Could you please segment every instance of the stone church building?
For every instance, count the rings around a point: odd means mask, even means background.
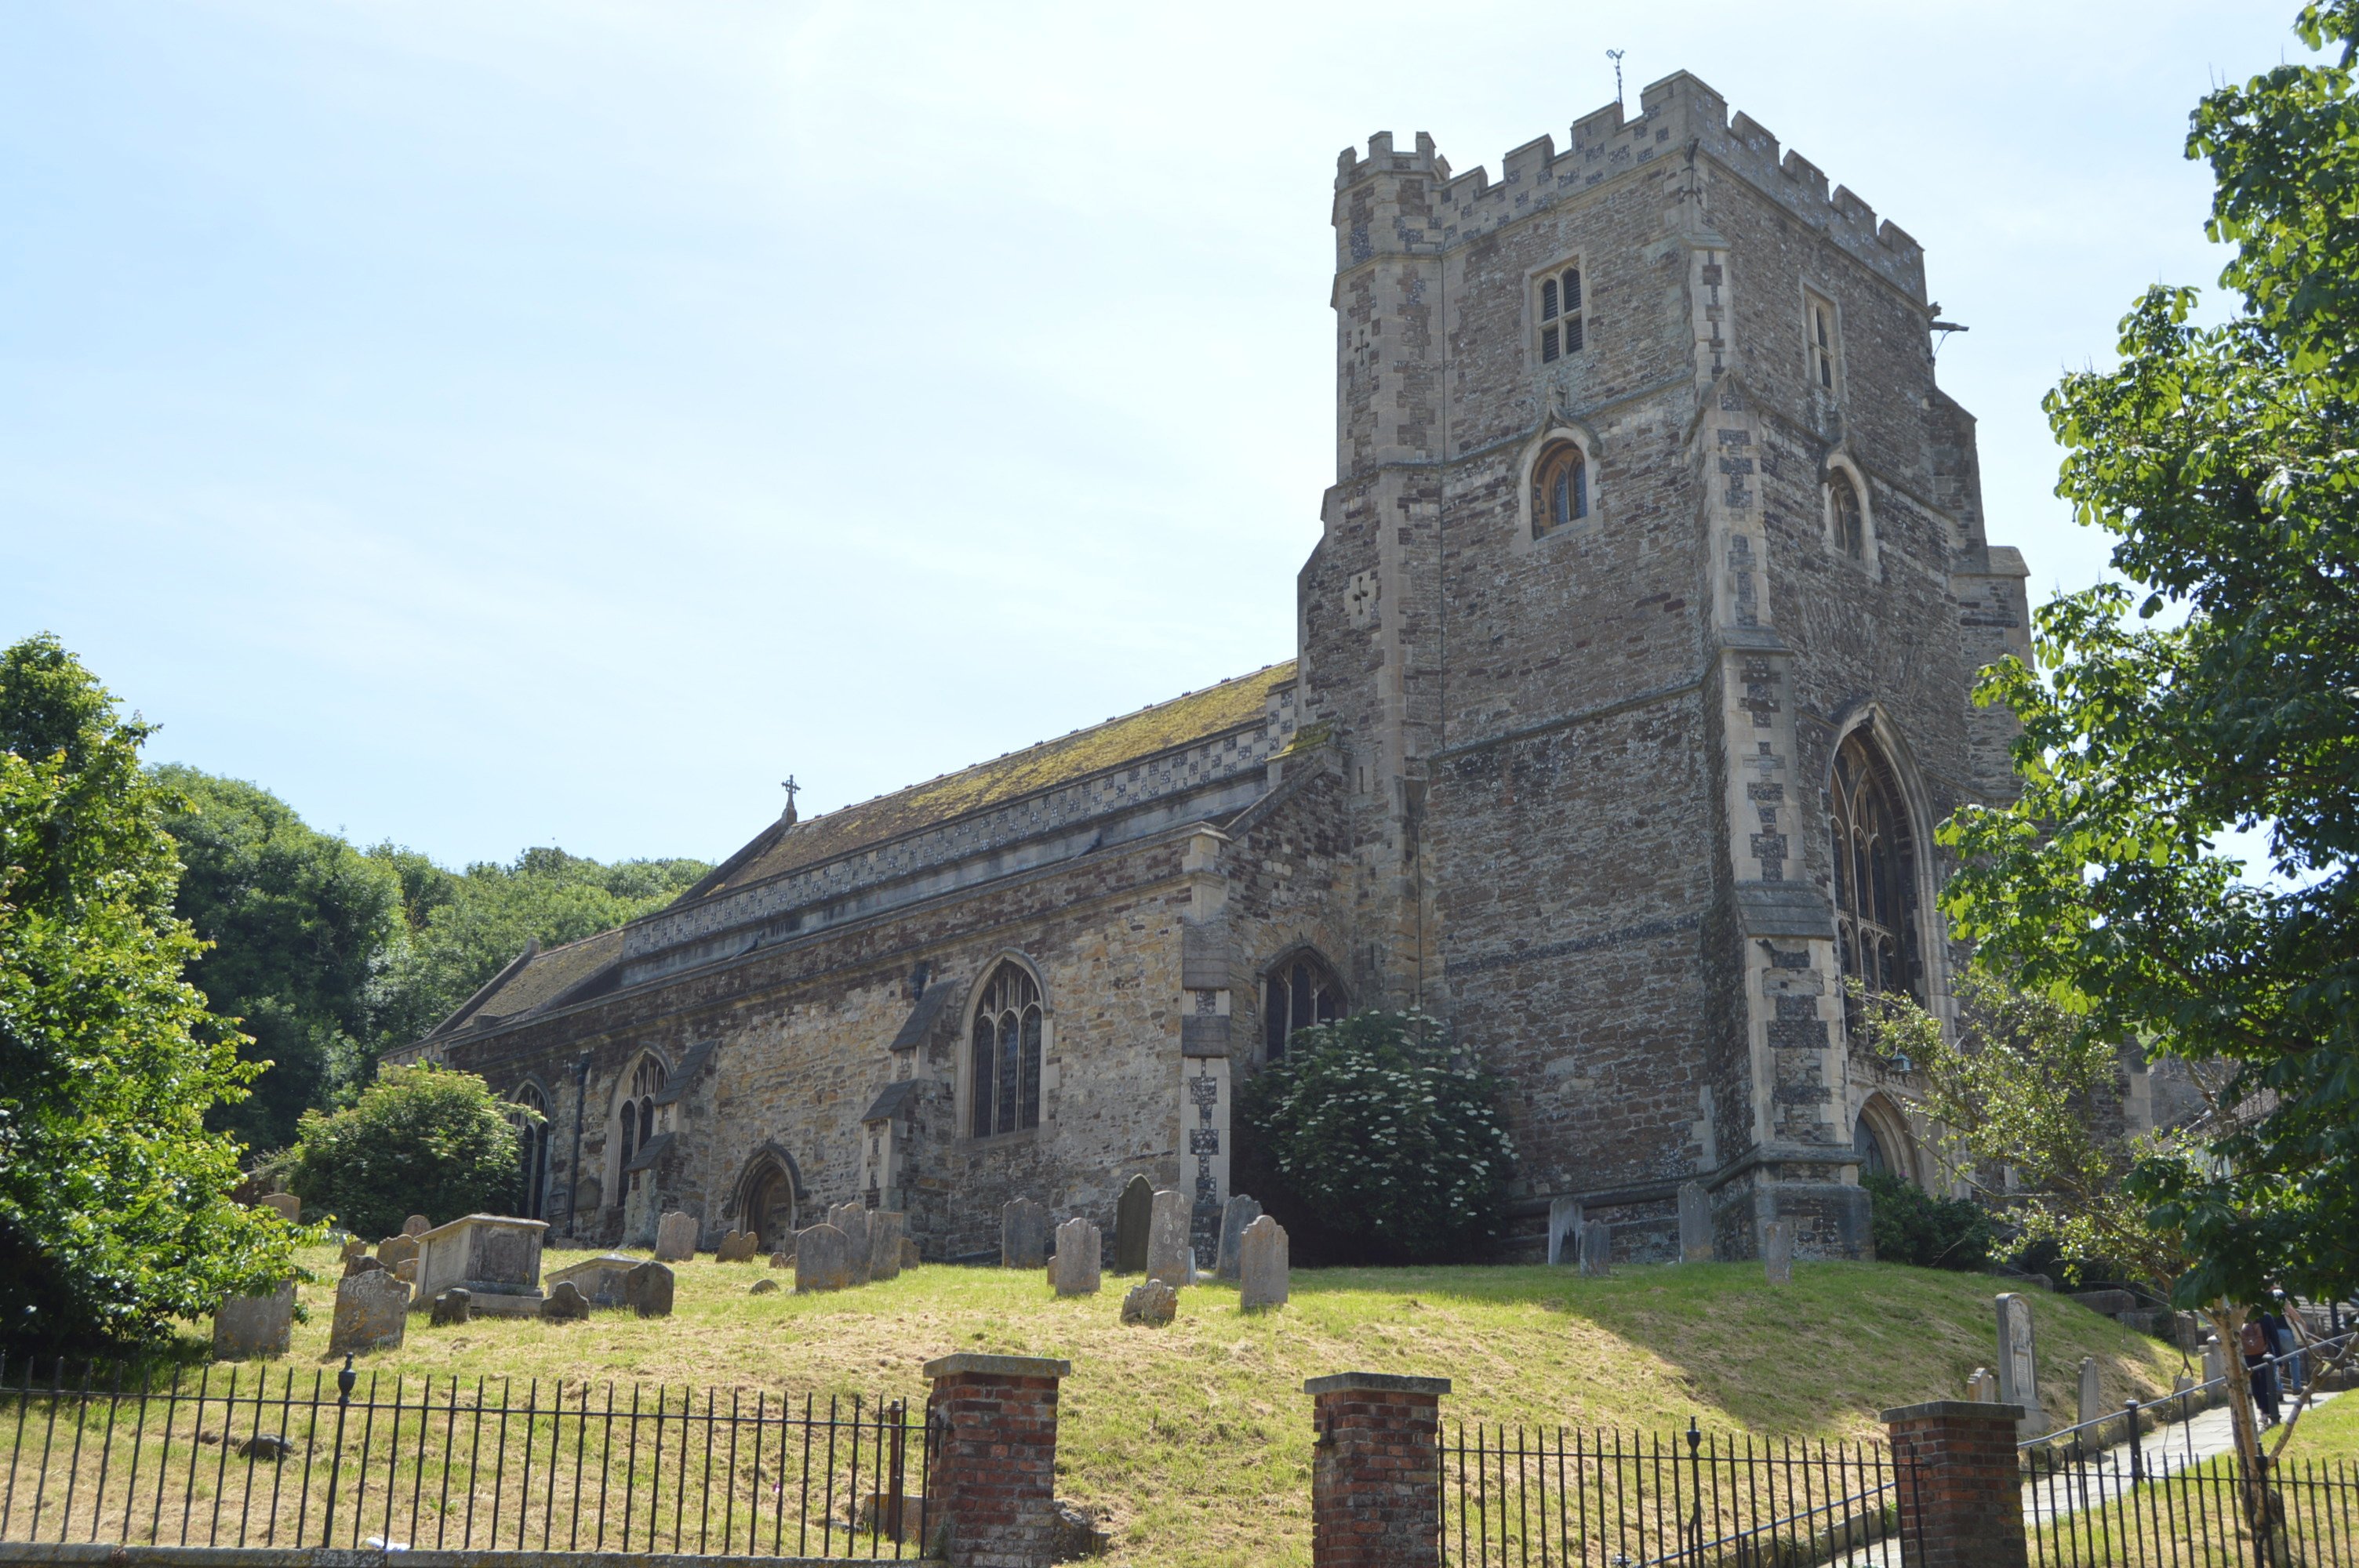
[[[1021,1194],[1103,1225],[1133,1173],[1194,1193],[1201,1221],[1229,1195],[1233,1093],[1304,1024],[1364,1008],[1421,1005],[1501,1076],[1518,1153],[1516,1257],[1537,1254],[1554,1200],[1613,1223],[1618,1256],[1669,1256],[1680,1184],[1705,1185],[1723,1256],[1750,1256],[1767,1218],[1793,1222],[1805,1256],[1858,1255],[1867,1245],[1862,1168],[1933,1175],[1885,1065],[1846,1041],[1844,976],[1947,1005],[1952,952],[1933,903],[1940,869],[1931,832],[1954,806],[2006,794],[2008,720],[1969,699],[1979,668],[2027,647],[2022,557],[1985,540],[1973,418],[1937,387],[1921,248],[1692,76],[1650,85],[1634,118],[1617,103],[1507,154],[1499,176],[1453,172],[1428,136],[1343,153],[1334,182],[1337,473],[1299,584],[1295,659],[861,806],[770,825],[672,906],[598,937],[520,957],[428,1037],[393,1057],[463,1066],[548,1119],[530,1144],[527,1208],[582,1243],[645,1242],[667,1208],[773,1238],[839,1201],[903,1209],[929,1260],[990,1252],[1002,1203]]]

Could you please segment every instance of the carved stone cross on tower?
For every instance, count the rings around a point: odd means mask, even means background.
[[[794,797],[801,789],[791,773],[787,780],[783,781],[781,786],[787,796],[787,803],[780,819],[790,826],[799,819]]]

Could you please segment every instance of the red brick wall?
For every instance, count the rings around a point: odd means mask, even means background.
[[[2015,1434],[2019,1408],[2006,1404],[1942,1400],[1883,1412],[1899,1468],[1901,1526],[1911,1560],[1930,1568],[2023,1568],[2027,1561]]]
[[[929,1363],[924,1371],[933,1383],[929,1404],[929,1435],[935,1444],[928,1474],[929,1533],[944,1561],[954,1568],[1039,1568],[1054,1560],[1052,1514],[1059,1387],[1071,1363],[1039,1358],[961,1354]]]
[[[1449,1390],[1449,1380],[1347,1372],[1308,1381],[1304,1390],[1312,1395],[1318,1437],[1313,1467],[1313,1563],[1318,1568],[1426,1568],[1439,1560],[1439,1397]]]

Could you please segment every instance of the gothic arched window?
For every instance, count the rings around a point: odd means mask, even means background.
[[[620,1160],[617,1169],[617,1194],[625,1190],[625,1178],[630,1186],[636,1186],[637,1178],[628,1173],[633,1158],[653,1139],[655,1121],[654,1095],[660,1090],[665,1074],[661,1064],[651,1057],[643,1059],[636,1068],[626,1095],[619,1105]]]
[[[1833,769],[1832,825],[1838,941],[1844,974],[1860,978],[1869,990],[1919,993],[1913,845],[1905,807],[1889,765],[1864,730],[1855,730],[1839,746]]]
[[[1832,471],[1828,484],[1831,524],[1835,542],[1844,554],[1855,560],[1864,558],[1864,514],[1858,491],[1849,474],[1839,469]]]
[[[1543,535],[1590,515],[1589,485],[1584,454],[1579,445],[1568,440],[1556,443],[1544,451],[1536,468],[1532,508],[1535,535]]]
[[[1038,982],[1021,964],[1004,960],[984,986],[973,1023],[970,1070],[970,1123],[972,1135],[980,1138],[1036,1127],[1039,1122],[1043,1010]]]
[[[1856,1120],[1854,1143],[1860,1175],[1892,1173],[1895,1168],[1876,1131],[1866,1115],[1863,1112]]]
[[[1330,968],[1315,955],[1305,951],[1272,968],[1265,979],[1263,1016],[1266,1060],[1282,1059],[1288,1041],[1297,1031],[1332,1022],[1346,1011],[1342,989]]]
[[[549,1146],[548,1104],[538,1087],[526,1083],[511,1098],[519,1110],[509,1119],[518,1136],[518,1184],[514,1212],[519,1217],[542,1219]],[[523,1112],[538,1112],[537,1118]]]

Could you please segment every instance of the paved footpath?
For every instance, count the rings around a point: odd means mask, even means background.
[[[2131,1449],[2125,1442],[2093,1455],[2084,1463],[2026,1484],[2023,1507],[2027,1526],[2033,1527],[2115,1499],[2130,1487]],[[2234,1449],[2234,1432],[2230,1411],[2223,1405],[2201,1412],[2190,1420],[2142,1436],[2139,1444],[2143,1471],[2147,1479],[2172,1474]],[[2322,1391],[2312,1398],[2312,1412],[2338,1396]],[[2272,1433],[2264,1431],[2265,1446]]]

